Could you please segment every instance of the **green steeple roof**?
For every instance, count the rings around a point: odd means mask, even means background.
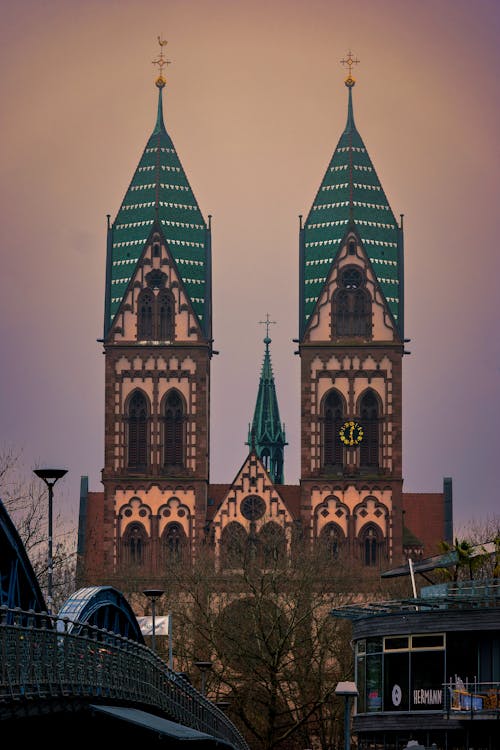
[[[274,483],[281,485],[284,481],[284,446],[287,445],[284,427],[281,423],[269,348],[271,340],[267,335],[264,340],[265,350],[253,420],[249,430],[248,445],[254,449],[266,468],[269,472]]]
[[[402,335],[403,290],[402,245],[402,234],[354,121],[352,93],[353,79],[348,77],[348,113],[346,127],[339,141],[301,232],[301,298],[300,335],[302,335],[319,296],[341,242],[350,225],[354,224],[372,264],[387,302]]]
[[[106,290],[105,335],[108,330],[118,309],[155,220],[159,222],[166,241],[175,260],[186,289],[204,332],[208,337],[210,332],[210,229],[205,222],[172,141],[165,128],[163,117],[162,94],[164,79],[159,78],[158,109],[156,123],[108,236],[108,268]]]

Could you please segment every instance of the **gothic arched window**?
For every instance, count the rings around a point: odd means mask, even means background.
[[[177,522],[171,522],[166,527],[161,537],[162,553],[163,561],[167,566],[171,565],[180,564],[185,561],[187,545],[187,537],[181,524]]]
[[[243,568],[247,550],[248,538],[247,534],[242,525],[237,522],[230,522],[223,530],[221,536],[220,548],[221,558],[221,567],[227,569]]]
[[[379,415],[379,403],[377,397],[373,391],[369,390],[363,396],[360,403],[360,419],[364,434],[360,446],[360,466],[371,467],[379,467],[380,422]]]
[[[343,423],[343,403],[342,398],[337,391],[331,390],[325,397],[323,405],[323,462],[324,466],[340,466],[343,462],[343,446],[339,437],[339,431]]]
[[[283,527],[274,522],[268,522],[262,528],[258,536],[259,561],[262,567],[266,569],[273,568],[284,562],[286,553],[286,546],[285,533]]]
[[[145,469],[147,465],[148,443],[148,437],[147,433],[148,423],[148,404],[146,396],[141,392],[137,390],[132,395],[128,402],[127,417],[128,428],[127,451],[128,459],[127,463],[129,469]]]
[[[154,337],[154,311],[155,301],[153,292],[148,289],[144,289],[139,295],[138,299],[137,336],[138,340],[152,340]]]
[[[338,336],[361,336],[366,338],[371,335],[371,300],[368,292],[364,289],[365,279],[363,272],[358,267],[349,267],[342,271],[339,278],[339,288],[333,297],[332,306],[332,314],[333,332]]]
[[[122,539],[121,548],[122,546],[122,563],[127,566],[136,567],[141,567],[145,565],[147,561],[148,541],[148,535],[143,525],[137,522],[133,522],[128,525]]]
[[[380,547],[381,541],[379,532],[373,524],[370,524],[360,532],[360,538],[362,562],[366,566],[375,566],[379,564],[380,560]]]
[[[172,294],[167,290],[163,290],[158,294],[157,301],[157,315],[158,339],[163,340],[170,340],[173,338],[174,330],[174,302]]]
[[[344,538],[344,534],[338,525],[333,522],[328,522],[322,529],[319,536],[319,540],[327,558],[335,561],[338,558],[342,541]]]
[[[185,423],[184,404],[183,399],[179,392],[175,390],[168,391],[165,401],[164,414],[164,466],[169,467],[184,467],[185,445]]]

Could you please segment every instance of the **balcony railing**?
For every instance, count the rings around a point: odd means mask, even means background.
[[[463,718],[485,717],[490,716],[500,718],[500,682],[473,682],[457,680],[459,681],[445,683],[443,693],[445,713]]]

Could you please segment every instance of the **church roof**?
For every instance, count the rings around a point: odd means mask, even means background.
[[[346,127],[340,138],[303,227],[302,236],[301,335],[314,308],[341,242],[350,225],[354,224],[370,259],[390,309],[402,335],[402,234],[361,137],[354,122],[352,89],[355,81],[348,77],[348,111]]]
[[[162,96],[164,79],[159,79],[158,90],[158,107],[155,127],[147,143],[110,231],[111,236],[108,240],[108,252],[112,256],[108,258],[107,299],[107,313],[105,323],[105,334],[109,328],[118,309],[155,220],[159,222],[165,239],[173,256],[194,309],[206,335],[210,332],[209,310],[210,288],[210,230],[203,217],[176,150],[164,124]]]

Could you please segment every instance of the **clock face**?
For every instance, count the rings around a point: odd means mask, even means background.
[[[339,435],[341,442],[345,445],[350,447],[358,445],[362,441],[364,433],[361,426],[358,422],[352,421],[346,421],[339,430]]]
[[[266,507],[264,501],[258,495],[249,495],[241,502],[241,514],[248,520],[255,521],[264,515]]]

